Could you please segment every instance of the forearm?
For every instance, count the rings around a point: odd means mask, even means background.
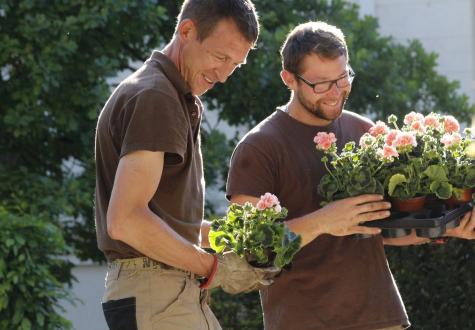
[[[210,248],[209,238],[208,237],[211,225],[211,222],[209,221],[203,220],[201,226],[200,232],[201,238],[201,247],[204,248]]]
[[[301,243],[301,247],[305,246],[317,237],[322,234],[320,227],[318,223],[318,218],[316,218],[314,214],[308,214],[298,218],[296,218],[286,221],[286,225],[288,226],[289,230],[297,234],[301,235],[302,240]]]
[[[188,270],[199,275],[206,276],[210,273],[213,262],[213,257],[197,246],[187,241],[177,233],[155,214],[149,208],[144,209],[138,209],[133,212],[125,219],[121,223],[115,239],[120,240],[134,248],[145,255],[153,259],[181,269]]]

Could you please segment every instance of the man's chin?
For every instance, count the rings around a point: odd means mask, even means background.
[[[333,121],[337,119],[341,116],[342,112],[343,109],[341,107],[340,110],[336,111],[328,112],[322,111],[319,109],[318,109],[315,111],[311,112],[316,118],[329,121]]]

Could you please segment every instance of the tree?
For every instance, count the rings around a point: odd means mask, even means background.
[[[83,259],[103,260],[103,256],[98,252],[95,237],[93,209],[94,175],[94,129],[98,114],[110,91],[107,79],[121,70],[128,69],[130,61],[147,59],[150,50],[163,41],[160,31],[168,33],[175,23],[166,15],[166,9],[155,1],[108,0],[104,1],[22,1],[4,1],[0,3],[0,141],[0,198],[2,205],[0,216],[1,238],[0,273],[1,283],[0,316],[2,329],[46,329],[67,327],[67,323],[54,307],[65,293],[63,284],[72,281],[70,267],[58,261],[58,256],[73,252]],[[35,272],[30,272],[30,263],[40,263]],[[17,256],[22,258],[22,267],[15,269],[18,264]],[[62,245],[64,235],[70,248]]]

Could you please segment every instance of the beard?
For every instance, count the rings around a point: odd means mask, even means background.
[[[297,90],[296,95],[299,102],[306,111],[317,118],[329,121],[333,121],[339,117],[340,117],[347,99],[349,95],[349,91],[344,91],[341,95],[337,102],[338,107],[338,111],[332,110],[325,110],[325,106],[324,104],[325,98],[321,99],[316,102],[312,102],[307,99],[300,90]]]

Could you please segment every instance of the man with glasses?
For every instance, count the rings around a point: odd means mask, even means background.
[[[279,108],[244,137],[233,152],[227,186],[227,195],[232,202],[241,203],[248,202],[256,203],[259,196],[267,192],[274,193],[289,211],[286,223],[291,230],[303,236],[303,247],[296,256],[291,269],[283,272],[273,285],[261,291],[265,329],[346,329],[357,330],[380,329],[400,329],[410,324],[404,306],[388,266],[383,246],[383,238],[379,235],[359,240],[347,236],[355,233],[378,234],[378,229],[359,226],[360,222],[386,218],[389,214],[390,203],[382,201],[382,195],[364,195],[337,201],[320,208],[321,197],[317,192],[317,185],[326,171],[321,161],[322,153],[316,150],[313,138],[319,132],[331,132],[335,134],[339,148],[351,140],[358,140],[372,125],[371,121],[351,112],[342,109],[349,95],[355,74],[349,65],[348,51],[343,34],[338,28],[322,22],[309,22],[298,26],[290,32],[281,50],[283,69],[280,76],[291,92],[290,102]],[[405,243],[419,243],[419,238],[411,237]]]

